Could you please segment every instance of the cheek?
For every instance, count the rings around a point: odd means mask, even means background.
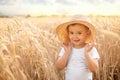
[[[86,35],[82,35],[78,37],[81,39],[86,39],[87,36]]]
[[[72,39],[72,37],[73,36],[69,35],[69,39]]]
[[[79,39],[85,39],[85,37],[84,36],[80,36]]]

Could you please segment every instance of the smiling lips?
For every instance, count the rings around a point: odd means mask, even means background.
[[[79,39],[75,40],[72,41],[76,42],[79,42],[81,40]]]

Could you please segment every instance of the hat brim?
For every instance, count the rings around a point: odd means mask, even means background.
[[[86,41],[86,43],[89,43],[94,41],[96,35],[96,31],[94,26],[92,26],[94,25],[90,23],[82,20],[73,20],[75,21],[70,21],[59,25],[56,29],[56,34],[57,32],[58,37],[60,40],[61,41],[64,43],[68,44],[69,42],[68,34],[67,29],[67,28],[70,24],[74,24],[77,23],[82,24],[89,28],[90,32],[91,32],[90,36]]]

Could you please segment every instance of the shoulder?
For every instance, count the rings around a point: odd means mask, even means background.
[[[96,48],[97,47],[93,47],[91,51],[92,52],[98,52]]]
[[[99,57],[100,59],[99,54],[96,48],[94,46],[93,49],[91,51],[91,56],[94,58],[98,58],[99,60]]]
[[[59,56],[62,56],[63,55],[65,51],[63,47],[61,47],[61,49],[59,53]]]

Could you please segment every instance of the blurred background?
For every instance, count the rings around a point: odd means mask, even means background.
[[[118,17],[120,14],[120,0],[0,0],[0,16],[44,16],[59,15],[59,16],[64,15],[72,15],[76,14],[93,15],[98,15],[113,16],[117,15]]]

